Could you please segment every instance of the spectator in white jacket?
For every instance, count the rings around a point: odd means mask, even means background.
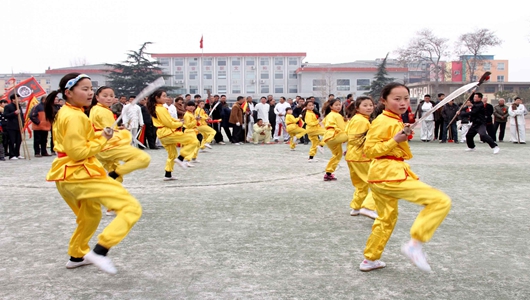
[[[522,103],[521,97],[516,97],[514,103],[510,106],[508,110],[510,125],[511,141],[514,143],[525,144],[525,116],[528,112],[526,108]]]
[[[132,136],[132,145],[138,148],[138,132],[140,127],[143,127],[144,124],[141,109],[138,105],[129,103],[129,104],[125,105],[122,111],[122,116],[123,126],[131,132]]]
[[[277,142],[282,134],[283,136],[284,143],[288,141],[290,137],[288,133],[287,132],[285,122],[285,112],[287,108],[291,108],[290,104],[286,101],[285,97],[281,96],[283,97],[280,97],[280,102],[275,105],[274,110],[274,111],[276,115],[276,123],[274,135],[274,141]]]

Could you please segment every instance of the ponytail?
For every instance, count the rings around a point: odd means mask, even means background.
[[[59,91],[53,91],[48,95],[44,101],[44,111],[46,119],[47,120],[52,124],[55,118],[56,112],[54,108],[54,103],[55,99],[59,93]]]

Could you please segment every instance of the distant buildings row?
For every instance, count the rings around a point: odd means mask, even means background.
[[[344,97],[350,93],[358,96],[368,92],[381,59],[367,60],[336,64],[303,62],[307,53],[161,53],[150,55],[158,61],[165,74],[170,75],[168,85],[174,87],[173,94],[205,94],[208,89],[214,94],[225,94],[230,100],[240,95],[250,95],[254,97],[271,94],[275,97],[283,96],[292,97],[299,95],[306,97],[312,95],[318,98],[326,98],[328,94],[333,94],[337,97]],[[394,59],[387,60],[388,76],[405,83],[411,88],[411,98],[421,98],[425,93],[434,94],[441,92],[448,94],[469,78],[469,73],[466,61],[471,57],[462,55],[461,61],[443,62],[440,66],[446,71],[439,74],[438,91],[435,91],[435,76],[431,64],[425,63],[413,66],[403,67]],[[102,64],[46,70],[44,73],[32,74],[0,74],[0,91],[4,90],[7,80],[13,76],[18,82],[31,76],[35,77],[47,92],[57,88],[60,78],[70,72],[86,73],[92,77],[94,87],[109,85],[107,74],[109,67]],[[490,82],[484,85],[484,92],[494,98],[494,93],[500,90],[510,90],[516,92],[521,88],[530,88],[530,82],[520,83],[510,83],[508,79],[509,69],[508,60],[495,60],[493,55],[484,57],[476,72],[478,78],[485,70],[492,73]]]

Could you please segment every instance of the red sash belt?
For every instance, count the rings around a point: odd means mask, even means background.
[[[62,152],[57,152],[58,159],[59,158],[65,157],[68,155],[66,153]]]
[[[378,159],[387,159],[399,161],[404,161],[404,159],[399,157],[391,156],[382,156],[380,157],[375,158]]]
[[[333,129],[335,129],[335,127],[326,127],[326,130]]]

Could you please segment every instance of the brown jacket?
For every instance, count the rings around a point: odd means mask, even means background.
[[[179,119],[183,119],[185,112],[186,114],[186,108],[185,110],[184,104],[176,103],[174,104],[177,110],[177,114]]]
[[[242,108],[240,104],[236,102],[233,106],[231,112],[229,120],[229,123],[234,124],[238,123],[243,124],[243,112]]]

